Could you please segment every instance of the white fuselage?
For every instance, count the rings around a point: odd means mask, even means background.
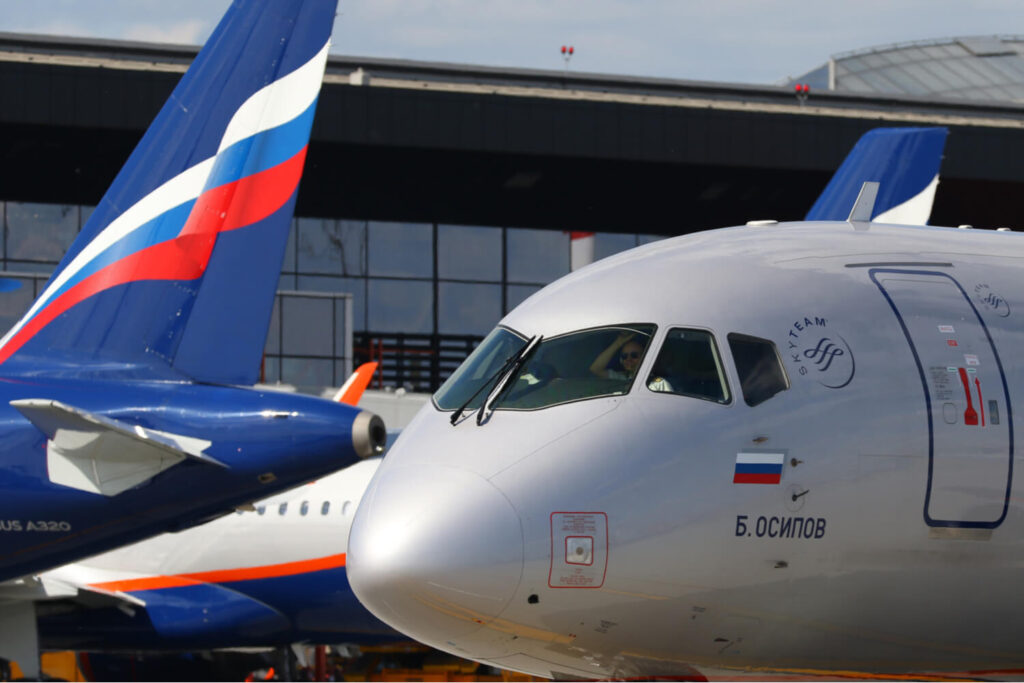
[[[294,565],[294,572],[302,572],[304,563],[312,567],[330,558],[338,566],[344,566],[349,529],[356,509],[368,483],[380,462],[380,458],[371,458],[310,483],[256,502],[252,511],[240,511],[211,522],[176,533],[169,533],[45,573],[42,577],[84,587],[105,586],[130,590],[134,582],[148,581],[147,585],[159,585],[158,580],[184,576],[247,571],[250,576],[259,576],[262,570],[284,565]]]
[[[690,675],[707,667],[814,672],[845,670],[884,672],[1006,669],[1024,666],[1016,633],[1024,626],[1015,569],[1024,559],[1024,522],[1014,470],[1014,406],[1024,403],[1023,241],[1010,233],[838,223],[807,223],[713,231],[656,243],[601,261],[545,287],[500,323],[524,339],[541,334],[545,339],[489,417],[471,411],[451,425],[452,410],[426,405],[387,455],[356,516],[349,545],[349,578],[358,597],[382,620],[425,643],[471,658],[543,676],[604,678]],[[641,330],[647,349],[629,389],[596,396],[555,352],[560,339],[605,327]],[[668,347],[685,339],[703,343],[710,361],[661,365]],[[774,371],[757,350],[775,347]],[[700,389],[677,390],[699,374]]]

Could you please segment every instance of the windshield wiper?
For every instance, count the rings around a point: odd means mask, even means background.
[[[544,336],[535,334],[513,359],[511,366],[491,390],[482,404],[477,415],[476,422],[479,427],[493,412],[493,407],[508,385],[510,380],[515,377],[533,352],[539,345]]]
[[[470,404],[481,392],[485,388],[497,379],[502,378],[503,376],[536,338],[535,336],[529,339],[519,350],[509,356],[497,372],[496,372],[483,382],[477,390],[454,412],[450,419],[451,424],[454,426]]]

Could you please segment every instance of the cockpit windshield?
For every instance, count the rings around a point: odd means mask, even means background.
[[[656,325],[631,323],[586,330],[543,339],[531,350],[526,353],[521,366],[493,402],[494,409],[533,410],[578,400],[624,394],[629,391],[656,329]],[[490,390],[481,391],[482,383],[496,384],[505,361],[528,343],[505,328],[499,328],[488,336],[460,368],[439,390],[434,398],[439,408],[454,411],[479,390],[468,409],[479,407]]]
[[[443,410],[456,410],[463,406],[468,410],[474,410],[479,407],[495,384],[503,373],[499,372],[514,355],[521,351],[527,343],[526,339],[503,327],[497,327],[485,338],[469,356],[443,384],[434,395],[435,404]]]

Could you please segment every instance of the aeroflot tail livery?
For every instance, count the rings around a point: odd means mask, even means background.
[[[511,312],[440,389],[390,449],[359,506],[349,540],[347,575],[358,598],[384,622],[434,647],[503,667],[552,678],[662,679],[750,671],[824,676],[942,672],[979,677],[1024,675],[1024,601],[1018,569],[1024,561],[1024,486],[1015,466],[1017,406],[1024,404],[1024,241],[1017,233],[872,223],[869,183],[847,222],[812,222],[722,229],[658,242],[607,258],[550,284]]]
[[[0,489],[0,579],[10,579],[221,514],[235,506],[337,469],[373,451],[382,426],[373,415],[327,401],[237,388],[255,381],[326,56],[335,0],[241,0],[234,3],[151,126],[31,309],[0,341],[0,427],[4,436]]]

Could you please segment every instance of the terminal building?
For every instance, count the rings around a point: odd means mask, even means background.
[[[951,130],[932,219],[933,224],[1018,228],[1024,169],[1016,160],[1024,146],[1024,69],[1016,38],[936,41],[839,56],[801,78],[812,86],[807,100],[796,99],[791,88],[480,67],[333,56],[328,63],[264,360],[264,379],[316,390],[342,383],[355,362],[381,360],[378,385],[420,391],[434,390],[503,315],[538,289],[569,271],[569,231],[596,231],[596,259],[662,238],[759,219],[801,219],[859,135],[876,126],[941,125]],[[27,308],[195,54],[196,47],[0,34],[0,84],[8,95],[0,112],[0,256],[7,283],[0,295],[0,324],[9,325]]]

